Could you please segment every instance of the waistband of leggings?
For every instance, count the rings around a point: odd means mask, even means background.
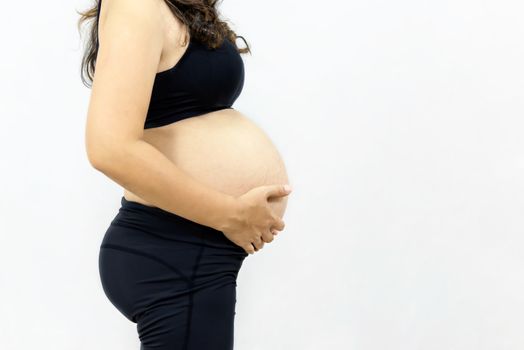
[[[118,211],[122,212],[133,213],[140,215],[141,214],[157,219],[162,224],[172,226],[178,229],[185,229],[189,231],[224,235],[223,233],[213,228],[193,221],[158,207],[149,206],[138,202],[127,200],[123,195],[121,198],[121,207]]]
[[[238,253],[245,256],[247,255],[243,249],[228,239],[223,232],[208,226],[203,225],[157,207],[150,206],[137,202],[127,200],[123,195],[121,198],[121,206],[117,214],[111,222],[111,226],[119,226],[128,228],[133,230],[135,234],[128,233],[120,234],[124,231],[116,230],[111,230],[109,236],[113,242],[122,240],[126,241],[132,239],[139,240],[146,239],[150,235],[165,239],[172,241],[185,242],[191,244],[204,245],[220,249],[225,249],[232,253]]]

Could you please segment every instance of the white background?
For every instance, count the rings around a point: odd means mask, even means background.
[[[245,87],[234,106],[256,121],[274,141],[285,160],[294,190],[289,200],[285,229],[272,244],[247,259],[238,276],[235,350],[290,349],[418,350],[524,349],[524,136],[524,20],[524,4],[518,0],[358,1],[225,1],[220,7],[234,30],[251,44],[253,54],[243,56],[246,67]],[[1,35],[0,242],[0,349],[106,350],[139,349],[135,325],[119,314],[104,296],[99,280],[97,262],[99,242],[120,204],[121,188],[89,165],[84,150],[84,127],[90,92],[80,81],[81,40],[76,29],[77,11],[86,8],[90,1],[11,1],[2,7]]]

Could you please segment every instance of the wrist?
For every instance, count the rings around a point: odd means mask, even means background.
[[[217,210],[217,214],[214,221],[214,228],[218,230],[223,232],[228,230],[231,226],[232,222],[234,222],[236,217],[238,217],[238,205],[236,197],[232,196],[233,195],[224,194],[220,201],[219,210]]]

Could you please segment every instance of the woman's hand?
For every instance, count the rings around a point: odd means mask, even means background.
[[[291,187],[288,185],[266,185],[254,188],[240,196],[236,197],[233,202],[229,215],[221,230],[228,239],[244,249],[247,253],[252,254],[262,248],[265,242],[268,243],[273,240],[273,235],[284,229],[285,225],[284,221],[277,215],[273,211],[269,203],[268,198],[273,197],[284,197],[291,193]]]

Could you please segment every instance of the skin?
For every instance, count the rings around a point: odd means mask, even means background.
[[[283,213],[289,192],[283,187],[288,181],[281,160],[269,141],[255,126],[230,109],[180,121],[163,127],[145,130],[143,128],[156,73],[171,68],[183,54],[187,46],[187,30],[171,13],[164,0],[107,0],[102,2],[99,26],[99,49],[88,112],[85,137],[87,156],[92,166],[123,187],[127,199],[158,207],[223,232],[231,240],[251,254],[273,240],[276,233],[284,229]],[[210,149],[195,150],[195,143],[190,141],[198,133],[209,131],[203,138],[213,142],[209,135],[217,135],[216,128],[226,123],[243,130],[240,134],[250,130],[249,138],[265,152],[260,153],[261,164],[270,164],[267,168],[241,167],[245,173],[233,168],[230,174],[223,170],[218,178],[212,170],[201,167],[211,159],[190,163],[189,159],[198,159],[199,155],[208,153]],[[243,181],[231,181],[233,173]],[[223,154],[229,157],[233,152]],[[259,177],[252,174],[266,174]]]

